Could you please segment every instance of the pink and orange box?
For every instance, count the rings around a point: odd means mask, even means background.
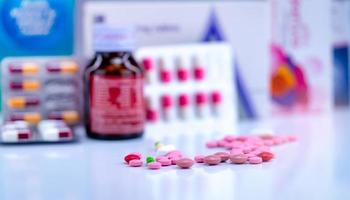
[[[331,27],[331,0],[270,0],[271,42],[270,48],[271,52],[270,78],[271,104],[271,114],[275,115],[297,113],[323,113],[330,110],[333,102],[333,70],[331,52],[331,40],[332,36]]]
[[[148,46],[193,43],[211,41],[227,41],[233,48],[235,52],[235,63],[238,67],[236,91],[240,98],[240,105],[250,117],[264,117],[297,114],[329,112],[333,98],[332,85],[333,69],[331,61],[331,0],[278,0],[269,1],[220,1],[214,2],[196,1],[176,2],[172,1],[152,2],[108,2],[104,1],[94,2],[87,2],[84,7],[84,32],[89,34],[91,27],[91,21],[94,16],[102,14],[114,23],[121,25],[131,25],[136,27],[138,44],[143,47]],[[91,37],[86,33],[83,41],[86,55],[91,55]],[[137,15],[130,15],[126,13],[137,13]]]

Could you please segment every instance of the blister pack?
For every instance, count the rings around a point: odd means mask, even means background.
[[[14,58],[7,58],[1,63],[2,71],[2,115],[4,123],[9,124],[8,122],[19,121],[26,122],[32,130],[36,129],[38,124],[43,120],[56,120],[63,121],[58,124],[67,124],[67,126],[72,126],[80,123],[82,110],[82,95],[81,74],[78,62],[71,58],[67,57],[16,57]],[[27,138],[27,141],[33,142],[50,141],[45,139],[45,137],[36,137],[35,132],[33,137]],[[2,137],[2,142],[6,142],[6,137]],[[67,141],[66,137],[63,141]]]
[[[146,127],[146,137],[157,138],[170,137],[179,134],[212,133],[233,133],[238,115],[235,86],[234,83],[233,52],[229,44],[221,43],[209,43],[207,44],[179,45],[148,47],[143,47],[136,52],[136,56],[140,63],[144,66],[145,72],[145,82],[146,116],[148,123]]]

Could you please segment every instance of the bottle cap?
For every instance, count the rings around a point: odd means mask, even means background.
[[[98,24],[94,24],[93,31],[93,47],[96,53],[97,52],[114,52],[127,51],[131,51],[134,49],[135,43],[135,32],[133,27],[125,26],[124,27],[112,26],[101,23],[96,23]]]

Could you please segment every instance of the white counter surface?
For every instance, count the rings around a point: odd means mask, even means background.
[[[233,165],[229,163],[211,167],[196,164],[191,170],[181,170],[173,166],[156,171],[152,171],[145,168],[131,168],[123,164],[123,156],[127,153],[133,151],[141,151],[146,155],[151,154],[154,141],[143,139],[124,141],[99,141],[88,139],[82,134],[79,142],[70,144],[46,145],[0,146],[0,200],[37,200],[46,199],[55,200],[96,199],[101,200],[118,199],[153,199],[158,200],[169,199],[234,200],[247,199],[272,200],[293,200],[350,199],[350,112],[341,110],[326,116],[311,116],[295,117],[256,122],[241,122],[238,128],[240,133],[246,133],[255,128],[270,128],[279,134],[295,134],[300,138],[297,142],[275,147],[276,158],[271,162],[260,165]],[[174,144],[187,155],[192,157],[197,154],[212,152],[204,147],[205,140],[216,137],[212,135],[201,135],[197,137],[192,136],[168,139],[165,142]]]

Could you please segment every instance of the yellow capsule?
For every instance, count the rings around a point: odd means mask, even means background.
[[[50,113],[48,116],[49,119],[59,120],[63,120],[68,124],[73,124],[78,122],[80,118],[79,113],[77,111],[73,110],[68,110],[70,111],[54,112]]]
[[[24,97],[18,96],[20,97],[12,97],[8,99],[7,103],[8,107],[15,109],[22,109],[28,106],[36,106],[40,104],[40,102],[39,98],[35,97]]]
[[[41,115],[38,113],[26,113],[25,115],[24,113],[23,119],[24,117],[24,121],[28,122],[28,123],[33,125],[38,124],[41,120]]]
[[[63,119],[64,121],[69,124],[73,124],[78,122],[80,117],[79,118],[79,113],[76,111],[65,111],[62,113]]]
[[[40,86],[40,83],[38,81],[32,80],[28,80],[30,81],[24,81],[23,84],[23,90],[29,90],[31,91],[38,90]]]
[[[8,99],[7,103],[8,105],[8,107],[12,108],[21,109],[26,107],[26,101],[24,97],[15,97]]]
[[[63,73],[70,74],[74,74],[78,72],[78,66],[76,62],[72,61],[63,61],[65,62],[61,62],[61,72]]]
[[[24,63],[22,66],[22,73],[26,75],[37,74],[39,70],[39,66],[37,64],[33,63]]]

